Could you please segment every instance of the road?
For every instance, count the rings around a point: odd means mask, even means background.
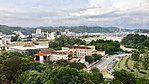
[[[120,45],[120,48],[124,51],[132,52],[130,51],[135,50],[137,49],[127,48],[122,45]]]
[[[111,74],[113,70],[112,69],[112,65],[117,61],[114,59],[121,57],[129,56],[132,54],[121,54],[117,55],[111,55],[110,57],[106,58],[107,57],[102,57],[101,61],[98,62],[94,65],[86,69],[89,70],[94,67],[98,68],[101,72],[102,73],[104,78],[109,79],[113,79],[114,78]]]
[[[113,70],[112,69],[112,65],[117,61],[115,59],[120,57],[129,56],[132,54],[120,54],[118,55],[111,55],[111,56],[107,58],[103,57],[102,60],[97,63],[93,66],[88,69],[91,69],[93,67],[97,67],[101,72],[102,73],[104,78],[108,79],[112,79],[115,77],[111,75],[111,74]]]
[[[112,63],[113,60],[117,58],[126,56],[130,56],[132,54],[122,54],[118,55],[111,55],[110,57],[106,58],[105,58],[100,62],[93,66],[96,67],[100,70],[101,70],[108,67],[109,64]]]

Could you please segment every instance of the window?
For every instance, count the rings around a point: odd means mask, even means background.
[[[48,57],[44,56],[43,55],[43,59],[46,60],[48,60],[46,58]]]
[[[36,56],[36,60],[39,61],[39,56]]]

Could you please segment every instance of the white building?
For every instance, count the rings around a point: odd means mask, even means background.
[[[66,54],[65,52],[57,51],[53,50],[55,49],[47,49],[43,50],[39,52],[36,54],[35,53],[35,57],[36,55],[35,60],[41,62],[39,63],[43,63],[45,61],[55,61],[63,59],[64,60],[68,60],[68,54]]]
[[[49,40],[55,40],[55,32],[48,33],[47,31],[46,35],[47,35],[46,39]]]
[[[42,33],[41,29],[36,29],[36,35],[41,35]]]
[[[4,45],[12,43],[11,42],[11,37],[10,36],[2,35],[4,36],[0,36],[0,45]]]
[[[11,36],[3,35],[1,35],[0,38],[0,50],[8,50],[9,48],[10,47],[6,44],[10,44],[11,42]]]
[[[24,53],[26,53],[27,50],[31,50],[42,49],[47,49],[48,47],[49,46],[37,45],[32,44],[34,43],[29,42],[27,43],[23,44],[25,45],[19,46],[13,46],[9,47],[10,49],[10,50],[19,52]]]

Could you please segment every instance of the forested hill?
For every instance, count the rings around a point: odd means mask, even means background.
[[[78,26],[74,27],[61,27],[59,28],[65,29],[65,28],[69,29],[74,32],[94,32],[92,33],[99,32],[112,32],[119,31],[119,28],[115,27],[102,27],[98,26],[94,27],[93,25],[93,27],[83,26]]]
[[[149,33],[149,29],[139,29],[135,32],[147,33]]]
[[[3,32],[5,34],[10,34],[14,31],[21,31],[26,34],[31,34],[32,32],[36,32],[34,31],[38,28],[42,29],[42,31],[49,31],[50,32],[58,30],[63,31],[66,29],[68,29],[73,32],[90,32],[94,33],[101,32],[112,32],[119,31],[119,28],[115,27],[105,27],[95,26],[91,27],[87,26],[76,26],[70,27],[66,26],[54,27],[44,27],[30,28],[15,27],[13,27],[4,25],[0,25],[0,32]],[[129,30],[122,29],[122,31],[127,31]]]
[[[13,32],[14,31],[22,30],[21,29],[21,27],[12,27],[4,25],[0,25],[0,32],[7,34],[9,34]]]

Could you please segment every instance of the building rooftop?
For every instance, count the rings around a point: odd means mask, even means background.
[[[30,50],[39,49],[45,49],[49,47],[47,46],[35,45],[34,46],[28,45],[23,46],[25,45],[21,46],[13,46],[9,48],[12,50],[23,50],[21,51],[25,50],[29,50],[32,49]]]
[[[47,56],[51,54],[64,55],[66,55],[66,53],[61,51],[56,51],[53,49],[47,49],[39,51],[37,54],[34,55],[39,56]]]
[[[54,52],[51,54],[63,55],[67,55],[67,53],[65,52]]]
[[[54,52],[55,52],[55,50],[50,48],[51,49],[46,49],[39,51],[42,53],[46,54],[50,54]]]
[[[46,56],[53,53],[54,52],[56,51],[53,49],[45,49],[40,51],[36,54],[34,55],[39,56]]]
[[[93,49],[87,46],[64,46],[66,47],[74,49],[78,49],[76,48],[81,49]]]
[[[22,46],[25,47],[34,47],[34,44],[30,42],[28,43],[26,43]]]

